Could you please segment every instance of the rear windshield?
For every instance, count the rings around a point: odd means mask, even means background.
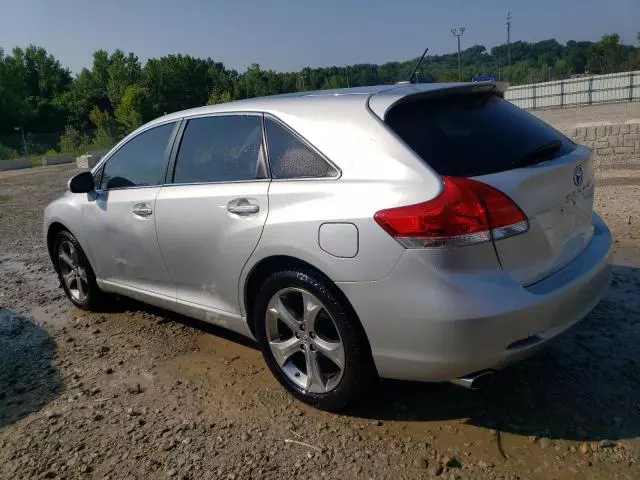
[[[479,176],[508,170],[545,161],[573,150],[576,146],[558,131],[495,94],[483,92],[451,95],[439,98],[423,99],[402,103],[392,108],[384,120],[406,143],[440,175],[461,176]]]

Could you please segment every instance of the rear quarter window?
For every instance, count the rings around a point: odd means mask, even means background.
[[[267,137],[268,153],[272,178],[279,179],[313,178],[336,177],[338,173],[322,156],[311,148],[303,141],[282,125],[276,121],[266,118],[265,123]]]
[[[393,130],[432,168],[440,175],[471,177],[495,173],[541,162],[569,152],[575,148],[575,144],[555,129],[495,94],[485,92],[481,93],[462,93],[436,98],[411,99],[392,108],[385,117],[386,124]],[[555,144],[558,148],[545,148]]]

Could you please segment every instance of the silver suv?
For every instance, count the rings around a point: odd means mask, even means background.
[[[486,374],[528,355],[579,321],[597,304],[609,282],[612,234],[593,210],[594,170],[590,149],[576,145],[554,129],[504,100],[501,85],[484,83],[384,86],[293,94],[204,107],[164,116],[138,129],[114,147],[94,169],[71,178],[68,193],[46,208],[44,227],[47,246],[65,293],[78,308],[97,310],[107,293],[121,294],[230,329],[258,341],[270,369],[283,386],[302,401],[335,411],[351,404],[378,377],[424,381],[452,381],[472,388]]]

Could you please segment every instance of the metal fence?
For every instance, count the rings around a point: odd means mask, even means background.
[[[602,103],[611,103],[640,101],[640,71],[626,72],[602,75],[586,75],[574,78],[524,85],[509,87],[504,97],[521,108],[529,109],[558,108],[581,105],[588,105]]]

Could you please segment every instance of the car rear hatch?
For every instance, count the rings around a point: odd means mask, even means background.
[[[470,177],[502,192],[512,199],[528,218],[529,229],[500,239],[493,235],[494,246],[502,268],[515,280],[524,285],[535,283],[568,264],[586,248],[593,234],[592,217],[594,194],[594,166],[589,148],[576,145],[559,132],[540,120],[503,99],[500,90],[491,85],[464,87],[457,85],[453,88],[436,89],[402,96],[385,109],[383,118],[387,125],[437,173],[446,178]],[[373,110],[381,106],[383,102],[379,101]]]

